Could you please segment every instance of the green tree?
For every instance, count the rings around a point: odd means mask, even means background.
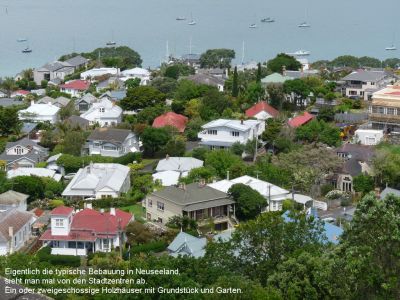
[[[180,136],[178,136],[174,138],[170,140],[169,140],[165,146],[165,148],[164,152],[169,155],[172,156],[180,157],[184,155],[186,148],[186,143],[185,139]]]
[[[325,121],[312,120],[312,121],[304,125],[297,128],[296,131],[296,138],[300,140],[305,141],[310,143],[315,142],[319,142],[327,144],[329,146],[338,146],[340,143],[340,130],[336,127],[324,122]]]
[[[6,77],[0,82],[0,86],[2,90],[6,93],[8,97],[10,97],[12,92],[16,90],[17,90],[18,87],[17,86],[14,79],[11,77]]]
[[[246,220],[253,219],[261,213],[262,209],[268,205],[267,201],[259,192],[244,184],[233,184],[228,191],[228,193],[233,199],[235,201],[236,215],[238,219],[243,221]]]
[[[136,88],[140,86],[141,80],[140,78],[131,78],[127,80],[126,80],[124,84],[127,89],[132,89]]]
[[[61,145],[61,152],[65,154],[69,154],[77,156],[80,156],[81,154],[82,147],[86,141],[86,137],[84,133],[80,131],[68,131],[60,145]]]
[[[262,72],[261,63],[258,63],[257,66],[256,81],[256,82],[260,84],[261,82],[262,76]]]
[[[235,66],[233,74],[232,91],[232,95],[233,97],[237,97],[239,92],[238,85],[238,76],[237,67]]]
[[[228,151],[221,149],[223,150],[216,150],[208,152],[205,157],[205,164],[206,168],[208,166],[214,168],[216,171],[217,176],[221,178],[225,178],[230,167],[231,167],[235,164],[241,162],[241,159],[237,156]]]
[[[206,53],[201,54],[200,60],[200,64],[202,68],[229,68],[232,60],[233,59],[235,58],[235,51],[230,49],[226,49],[220,48],[222,49],[210,49],[205,52]]]
[[[10,187],[8,188],[18,192],[28,194],[29,196],[29,201],[33,201],[34,200],[43,198],[45,190],[45,186],[41,178],[36,176],[16,176],[18,177],[14,177],[8,181],[7,185]]]
[[[287,70],[299,70],[301,67],[301,63],[298,61],[292,56],[283,53],[279,53],[275,58],[268,61],[267,64],[267,68],[272,72],[276,72],[281,73],[284,65]]]
[[[201,99],[201,104],[199,113],[203,120],[209,120],[214,118],[212,117],[217,117],[221,115],[225,109],[229,107],[230,103],[228,98],[216,89],[209,89]]]
[[[317,118],[318,120],[322,120],[326,122],[330,122],[334,120],[335,113],[333,109],[329,107],[323,107],[319,110]]]
[[[0,107],[0,136],[7,136],[11,134],[19,135],[17,134],[19,134],[22,127],[22,123],[19,119],[18,114],[18,110],[14,107]]]
[[[374,190],[374,179],[372,176],[365,174],[361,174],[359,175],[354,177],[353,180],[354,189],[356,192],[360,192],[364,195],[373,190]]]
[[[146,155],[153,156],[159,151],[167,144],[170,139],[170,134],[166,128],[159,128],[147,127],[143,132],[141,136],[141,141],[142,139],[144,150]]]
[[[166,77],[157,77],[153,79],[150,84],[151,86],[157,89],[161,92],[167,95],[168,98],[172,98],[174,94],[175,90],[177,86],[177,81],[174,79]]]
[[[372,192],[363,198],[357,206],[351,225],[346,229],[341,239],[341,246],[338,250],[336,267],[332,272],[347,279],[346,284],[348,284],[349,298],[354,299],[400,299],[400,258],[398,249],[400,249],[400,225],[398,220],[400,219],[400,198],[390,195],[382,201],[377,199]]]
[[[273,107],[279,110],[282,108],[282,105],[285,99],[285,95],[284,93],[283,86],[282,85],[274,84],[268,84],[266,88],[266,92],[268,96],[269,102]]]
[[[166,99],[166,95],[162,93],[158,90],[153,87],[149,86],[140,86],[132,89],[128,89],[127,93],[127,97],[121,100],[120,103],[121,107],[126,110],[133,110],[142,109],[150,106],[154,106],[158,104],[164,104]]]
[[[186,177],[181,177],[181,181],[187,184],[194,183],[192,182],[197,182],[202,179],[206,180],[206,182],[208,182],[213,179],[216,175],[215,171],[213,168],[207,167],[198,167],[200,168],[196,168],[192,169]]]

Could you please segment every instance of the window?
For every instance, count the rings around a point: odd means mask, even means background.
[[[110,150],[114,151],[118,149],[117,148],[116,146],[103,146],[104,151],[105,150],[107,150],[112,151]]]
[[[378,113],[383,114],[384,114],[384,107],[378,107],[377,110],[378,108]]]
[[[151,214],[149,213],[147,213],[147,220],[151,220]]]
[[[93,147],[97,147],[96,148],[100,147],[100,142],[94,142],[93,145]]]
[[[164,203],[161,202],[157,202],[157,209],[163,211],[164,211]]]
[[[58,241],[53,241],[52,243],[53,247],[58,248],[60,247],[60,242]]]
[[[152,207],[152,201],[150,198],[148,201],[148,207]]]
[[[109,250],[110,246],[109,248],[110,245],[109,244],[109,239],[102,239],[103,243],[103,249],[105,250]]]
[[[211,135],[217,135],[217,130],[208,130],[207,133]]]
[[[55,226],[58,227],[63,227],[64,225],[64,220],[62,219],[55,219]]]
[[[158,217],[157,222],[162,224],[163,223],[163,219],[162,218],[159,218]]]
[[[105,108],[104,107],[100,107],[99,110],[100,113],[104,113],[105,112]]]
[[[14,239],[14,246],[18,245],[17,244],[17,236],[15,236]]]
[[[394,108],[387,108],[387,114],[390,115],[394,115],[395,113],[395,112]]]
[[[18,155],[21,155],[23,152],[23,148],[22,150],[21,146],[17,146],[14,148],[14,152]]]
[[[231,131],[231,135],[235,137],[238,137],[239,136],[239,132],[237,131]]]

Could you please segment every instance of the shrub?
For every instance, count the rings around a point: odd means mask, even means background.
[[[137,245],[131,248],[131,254],[146,253],[156,253],[164,251],[167,247],[168,245],[165,241],[161,240],[157,241],[139,245]]]
[[[82,264],[80,262],[81,260],[79,256],[67,255],[52,255],[51,252],[51,248],[49,247],[45,247],[41,249],[36,254],[39,260],[39,261],[44,262],[50,263],[52,265],[59,266],[78,267]]]
[[[64,205],[64,201],[60,199],[54,199],[49,201],[49,206],[51,209]]]

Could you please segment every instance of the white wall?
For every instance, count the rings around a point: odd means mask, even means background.
[[[356,143],[360,143],[364,145],[375,145],[379,143],[383,138],[384,134],[383,135],[383,130],[364,130],[360,129],[355,131],[355,133],[354,138]]]
[[[69,217],[63,216],[52,216],[51,219],[51,234],[54,235],[68,235],[70,230],[70,221]],[[56,219],[62,219],[63,221],[63,226],[61,227],[57,227],[56,224]],[[71,215],[71,219],[72,221],[72,217]]]

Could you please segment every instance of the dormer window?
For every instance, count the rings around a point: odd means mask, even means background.
[[[105,108],[104,107],[100,107],[99,109],[100,113],[104,113],[105,112]]]
[[[64,227],[64,219],[55,219],[55,226],[58,227]]]

